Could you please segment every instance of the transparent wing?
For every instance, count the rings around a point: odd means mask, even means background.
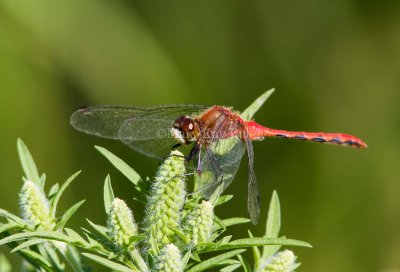
[[[252,145],[251,141],[248,136],[247,134],[245,140],[247,150],[248,158],[248,202],[247,200],[248,207],[248,211],[250,215],[253,224],[257,224],[258,222],[260,211],[260,199],[258,186],[253,166],[254,158],[254,154]]]
[[[174,121],[181,115],[194,115],[199,113],[208,108],[207,106],[188,104],[177,104],[175,105],[163,105],[147,107],[111,106],[88,107],[77,111],[72,115],[70,121],[72,126],[76,129],[85,133],[101,137],[120,140],[134,149],[150,157],[160,157],[167,156],[173,144],[177,143],[171,137],[169,131],[172,126]]]
[[[236,136],[225,139],[219,140],[210,145],[207,149],[202,151],[203,152],[200,163],[200,167],[202,172],[200,176],[197,176],[195,186],[195,190],[202,190],[202,188],[206,188],[203,193],[204,197],[209,198],[220,184],[224,184],[221,192],[224,190],[231,184],[236,174],[245,150],[242,140],[239,137]]]
[[[202,154],[200,166],[202,171],[201,175],[197,177],[195,190],[204,191],[202,194],[206,198],[210,198],[213,194],[215,190],[220,189],[219,185],[223,184],[220,193],[228,187],[233,180],[236,174],[243,156],[246,150],[248,155],[248,197],[247,204],[249,213],[253,224],[257,224],[260,212],[259,195],[258,185],[253,167],[254,157],[253,149],[251,141],[245,133],[243,141],[239,136],[235,136],[225,139],[217,141],[205,150],[206,154]],[[207,188],[204,190],[201,188]]]

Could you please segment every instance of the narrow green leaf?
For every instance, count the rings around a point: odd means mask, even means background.
[[[24,220],[13,214],[3,209],[0,209],[0,217],[3,217],[20,224],[21,225],[25,226],[26,224]]]
[[[27,179],[28,179],[37,184],[42,188],[44,187],[44,183],[42,179],[40,177],[35,163],[32,156],[24,142],[20,139],[18,137],[17,142],[17,147],[20,160],[22,167]]]
[[[67,228],[64,229],[64,230],[68,236],[72,239],[73,239],[73,240],[76,245],[76,243],[80,244],[78,243],[85,245],[83,244],[87,244],[86,240],[82,237],[75,231],[71,229]]]
[[[24,259],[37,268],[40,269],[40,268],[46,270],[44,271],[54,272],[54,269],[53,269],[51,264],[41,255],[38,253],[28,249],[23,249],[17,252],[24,257]]]
[[[73,215],[85,201],[86,200],[81,200],[81,201],[75,204],[68,209],[63,215],[59,221],[56,226],[56,229],[60,230],[63,229],[66,224]]]
[[[74,241],[68,236],[64,234],[56,232],[48,231],[38,231],[34,232],[31,232],[19,233],[11,235],[0,240],[0,245],[6,244],[12,242],[23,240],[31,238],[40,238],[44,239],[53,240],[69,243],[73,243]]]
[[[21,224],[17,223],[13,221],[11,221],[7,223],[0,223],[0,233],[4,233],[3,232],[12,230],[19,229],[19,230],[24,229],[25,226]]]
[[[85,272],[90,271],[84,264],[80,253],[76,248],[70,245],[68,245],[66,249],[65,253],[63,253],[64,257],[67,261],[70,266],[74,272]]]
[[[111,184],[110,176],[108,174],[107,176],[104,183],[104,190],[103,194],[105,209],[106,214],[109,214],[111,208],[112,202],[113,202],[115,197],[114,196],[113,190]]]
[[[268,238],[276,238],[278,237],[281,225],[281,218],[280,203],[278,195],[276,191],[273,191],[273,192],[270,203],[267,220],[266,225],[265,237]],[[265,246],[263,247],[263,251],[261,259],[261,262],[265,261],[275,253],[279,250],[280,246],[278,245],[276,246]]]
[[[253,246],[252,248],[253,252],[254,264],[254,266],[258,268],[260,263],[260,256],[261,256],[259,248],[257,246]],[[249,237],[252,238],[254,237],[251,232],[252,231],[248,230]]]
[[[247,218],[237,217],[233,217],[235,218],[231,218],[225,219],[220,221],[224,228],[235,225],[240,224],[249,223],[251,220]],[[213,227],[213,231],[215,231],[223,228],[221,225],[217,224],[216,223]]]
[[[240,248],[256,246],[273,245],[297,246],[308,247],[313,247],[309,243],[297,240],[284,238],[273,238],[257,237],[249,238],[239,239],[232,241],[228,243],[217,243],[214,247],[210,246],[201,251],[203,252],[207,252],[223,250]]]
[[[48,194],[48,198],[50,199],[55,196],[56,192],[57,193],[59,189],[59,184],[57,183],[53,185],[50,190]]]
[[[31,239],[21,243],[17,246],[11,250],[11,253],[18,251],[22,249],[24,249],[34,245],[42,243],[47,240],[42,239],[38,239],[32,238],[34,239]]]
[[[190,239],[186,236],[184,232],[177,228],[173,227],[168,227],[168,229],[170,229],[172,231],[186,243],[189,243],[190,241]]]
[[[218,265],[223,261],[235,256],[245,251],[245,249],[238,249],[236,250],[235,250],[218,255],[207,260],[202,261],[202,262],[188,270],[188,272],[194,272],[203,271],[212,267],[214,267]]]
[[[82,255],[108,268],[113,270],[114,271],[125,272],[140,271],[136,268],[133,268],[127,267],[118,263],[114,262],[110,260],[93,254],[87,253],[82,253]]]
[[[88,219],[86,219],[87,221],[95,231],[99,234],[104,238],[108,240],[109,238],[108,233],[107,235],[108,231],[108,228],[94,223]]]
[[[201,259],[198,253],[194,251],[192,251],[191,254],[191,259],[192,259],[197,262],[201,262]]]
[[[241,268],[241,264],[239,263],[240,264],[235,264],[229,265],[219,270],[221,272],[231,272],[237,270],[240,266]]]
[[[189,261],[192,254],[190,253],[192,253],[191,249],[189,249],[182,258],[182,261],[183,267],[187,267],[186,266]]]
[[[232,199],[233,197],[233,195],[221,195],[217,201],[214,206],[215,206],[215,207],[225,203]]]
[[[81,172],[82,171],[78,171],[72,175],[65,181],[57,192],[52,202],[51,209],[51,216],[54,217],[55,217],[57,207],[59,200],[61,197],[61,196],[65,190],[71,183]]]
[[[93,238],[92,239],[93,234],[90,233],[85,230],[84,229],[85,233],[85,234],[90,246],[90,249],[102,249],[104,248],[102,244],[101,244],[96,240]]]
[[[145,239],[146,237],[147,239],[147,235],[145,234],[140,234],[132,236],[129,239],[129,244],[132,245],[135,243],[136,243]]]
[[[103,147],[97,146],[94,147],[111,162],[120,172],[124,175],[136,186],[141,179],[138,173],[134,170],[131,167],[118,157]]]
[[[46,251],[50,261],[51,262],[53,267],[56,268],[56,271],[64,272],[65,270],[65,264],[61,262],[59,257],[54,247],[54,244],[46,242],[44,243],[42,243],[41,246],[43,246]],[[40,248],[40,245],[39,246]]]
[[[273,191],[273,192],[269,208],[268,216],[266,224],[266,230],[265,237],[272,238],[276,238],[278,237],[281,225],[281,219],[280,204],[278,195],[276,191]]]
[[[237,255],[237,257],[239,260],[243,268],[243,271],[246,272],[250,272],[252,271],[250,265],[246,259],[244,259],[242,255]]]
[[[275,90],[276,89],[271,89],[265,92],[260,96],[247,108],[241,113],[241,117],[246,120],[251,120],[255,114],[262,106],[270,96]]]
[[[40,178],[43,183],[44,185],[46,180],[46,175],[44,172],[40,177]]]

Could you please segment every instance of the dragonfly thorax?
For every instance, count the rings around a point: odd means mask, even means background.
[[[179,143],[187,145],[195,141],[196,141],[198,133],[199,130],[196,122],[192,119],[186,116],[182,116],[175,120],[172,130],[171,128],[171,131],[172,135]]]

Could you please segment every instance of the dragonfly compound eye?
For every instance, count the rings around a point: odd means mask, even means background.
[[[184,118],[183,120],[182,118],[181,125],[181,130],[183,131],[192,132],[194,129],[195,125],[193,120],[189,118]]]
[[[190,132],[194,131],[195,127],[195,123],[194,123],[193,119],[190,118],[185,116],[180,116],[174,123],[174,128],[178,129],[181,131],[186,132]]]

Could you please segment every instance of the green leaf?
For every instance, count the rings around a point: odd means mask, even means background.
[[[19,230],[24,229],[25,225],[20,224],[13,221],[11,221],[7,223],[0,223],[0,233],[1,233],[12,230],[19,229]]]
[[[66,224],[73,215],[85,201],[86,200],[81,200],[81,201],[75,204],[68,209],[63,215],[59,222],[57,223],[56,228],[60,230],[63,229]]]
[[[88,241],[90,246],[89,245],[89,249],[104,249],[103,245],[93,238],[92,239],[93,234],[92,234],[86,230],[84,229],[86,237]]]
[[[61,272],[65,271],[65,264],[60,261],[59,256],[58,256],[56,251],[54,248],[54,244],[46,242],[44,243],[42,243],[41,246],[45,249],[50,261],[51,262],[53,267],[56,268],[56,271],[60,271]],[[40,244],[39,247],[40,249]]]
[[[192,254],[190,253],[192,253],[191,249],[189,249],[182,258],[182,261],[183,267],[187,267],[186,266],[189,261]]]
[[[231,272],[237,270],[240,266],[241,268],[241,264],[239,263],[240,264],[235,264],[229,265],[219,270],[221,272]]]
[[[136,268],[131,268],[112,261],[107,259],[93,254],[87,253],[82,253],[82,255],[108,268],[113,270],[114,271],[125,272],[140,271]]]
[[[58,191],[59,189],[59,184],[57,183],[53,185],[50,190],[48,194],[48,198],[50,199],[53,198]]]
[[[135,186],[138,185],[138,184],[141,179],[138,173],[122,160],[112,153],[103,147],[97,146],[94,147],[111,162],[116,168],[132,182]]]
[[[54,270],[52,267],[52,266],[43,256],[38,253],[28,249],[23,249],[17,252],[24,257],[24,259],[34,266],[39,269],[43,269],[46,271],[53,272]]]
[[[274,191],[271,199],[268,214],[266,225],[266,229],[265,236],[267,238],[276,238],[278,237],[281,225],[281,218],[280,203],[278,195],[276,191]],[[265,261],[275,253],[279,250],[280,246],[264,246],[262,256],[260,260]]]
[[[111,184],[110,176],[108,174],[107,176],[104,183],[104,190],[103,194],[105,209],[106,214],[109,214],[111,208],[112,202],[113,202],[115,197],[114,196],[113,190]]]
[[[51,209],[51,216],[54,217],[55,217],[57,207],[59,200],[61,197],[61,196],[65,190],[71,183],[81,172],[82,171],[78,171],[75,173],[67,179],[57,192],[52,202]]]
[[[13,214],[3,209],[0,209],[0,217],[3,217],[20,224],[21,225],[25,226],[26,224],[24,220]]]
[[[175,227],[170,227],[172,226],[168,227],[168,229],[170,229],[172,231],[179,237],[187,244],[190,243],[190,239],[186,236],[184,232],[179,229]]]
[[[17,147],[20,160],[22,167],[27,179],[30,180],[38,185],[42,188],[44,187],[44,182],[40,177],[35,163],[30,152],[25,144],[22,140],[18,138],[17,141]]]
[[[281,219],[280,204],[278,195],[276,191],[273,191],[273,192],[269,208],[268,216],[266,224],[266,230],[265,237],[272,238],[276,238],[278,237],[281,225]]]
[[[71,267],[73,271],[77,272],[81,272],[90,271],[84,264],[80,253],[76,248],[70,245],[68,245],[65,252],[63,254],[68,263]]]
[[[260,263],[260,256],[261,256],[259,248],[257,246],[253,246],[252,249],[253,251],[254,265],[257,269],[258,268]],[[248,230],[249,237],[253,238],[254,237],[251,232],[252,231]]]
[[[95,231],[99,234],[104,238],[108,240],[109,240],[109,237],[107,233],[108,233],[108,228],[94,223],[88,219],[86,219],[87,221]]]
[[[32,238],[34,239],[31,239],[21,243],[17,246],[11,250],[11,253],[18,251],[22,249],[24,249],[31,246],[42,243],[47,240],[42,239],[38,239]]]
[[[232,199],[233,197],[233,195],[221,195],[217,201],[214,206],[215,206],[215,207],[225,203]]]
[[[248,264],[247,260],[242,257],[242,255],[238,255],[237,257],[239,260],[243,268],[243,271],[246,272],[251,272],[251,268],[249,262]]]
[[[275,90],[276,89],[270,89],[257,98],[254,102],[241,113],[241,117],[246,120],[251,120],[255,114],[262,106],[265,102]]]
[[[297,240],[284,238],[273,238],[257,237],[249,238],[239,239],[226,243],[217,243],[212,246],[210,245],[202,250],[202,252],[209,252],[223,250],[241,248],[256,246],[273,245],[297,246],[308,247],[313,247],[309,243]]]
[[[35,232],[31,232],[19,233],[11,235],[0,240],[0,245],[6,244],[12,242],[28,239],[33,238],[40,238],[50,240],[54,240],[63,242],[68,243],[75,244],[79,246],[86,246],[87,244],[88,243],[82,244],[81,241],[77,241],[66,235],[61,233],[49,231],[37,231]]]
[[[75,231],[71,229],[67,228],[64,229],[64,230],[69,237],[73,239],[74,242],[79,244],[79,243],[83,245],[87,243],[84,238],[83,238]]]
[[[245,251],[245,249],[237,249],[239,250],[235,250],[218,255],[207,260],[202,261],[202,262],[188,270],[188,272],[194,272],[203,271],[212,267],[218,266],[220,263]]]
[[[225,228],[231,226],[239,224],[249,223],[251,220],[247,218],[237,217],[232,217],[234,218],[230,218],[222,220],[220,222]],[[215,231],[224,228],[216,223],[213,227],[213,231]]]

